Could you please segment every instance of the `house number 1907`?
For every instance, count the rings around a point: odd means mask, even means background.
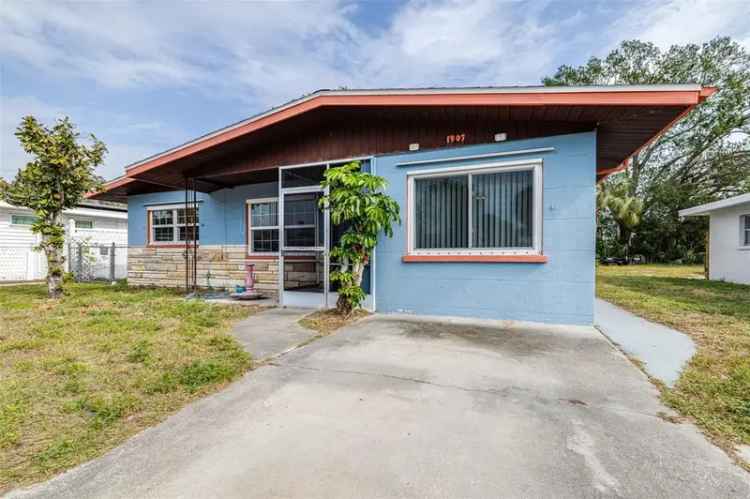
[[[447,144],[460,143],[464,143],[465,141],[465,134],[461,133],[463,134],[455,134],[447,135],[446,138],[446,142]]]

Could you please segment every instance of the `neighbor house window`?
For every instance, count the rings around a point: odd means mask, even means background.
[[[11,215],[11,225],[24,225],[29,226],[36,222],[37,218],[32,215]]]
[[[81,220],[75,219],[74,221],[76,230],[77,229],[93,229],[94,227],[94,222],[91,220]]]
[[[248,240],[248,251],[252,254],[276,254],[279,250],[278,200],[275,198],[266,198],[264,199],[248,200],[248,222],[249,227]]]
[[[150,242],[155,243],[178,243],[188,241],[199,241],[199,209],[188,208],[182,207],[168,207],[150,208],[148,211],[150,219]],[[195,233],[193,238],[192,232],[193,227],[195,223]]]
[[[529,163],[511,163],[484,165],[445,170],[413,173],[409,175],[409,252],[413,254],[476,254],[541,254],[541,161]]]
[[[746,215],[740,216],[741,224],[741,235],[740,239],[743,247],[744,246],[750,247],[750,214]]]

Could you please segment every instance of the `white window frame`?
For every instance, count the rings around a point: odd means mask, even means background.
[[[177,210],[187,208],[184,203],[177,204],[147,206],[147,224],[149,228],[148,239],[149,245],[185,245],[186,241],[179,239],[179,227],[188,226],[193,225],[188,223],[181,224],[177,222]],[[156,241],[154,237],[155,232],[155,228],[152,217],[154,211],[160,211],[163,210],[171,210],[173,213],[173,223],[170,225],[161,225],[157,227],[174,227],[173,236],[172,241]],[[195,242],[199,243],[201,230],[200,215],[200,202],[195,206],[198,211],[198,218],[199,222],[197,224],[199,237]],[[192,203],[189,203],[188,209],[192,207]]]
[[[252,232],[255,230],[276,230],[279,238],[279,246],[281,245],[280,234],[280,222],[279,197],[268,197],[266,198],[255,198],[246,200],[247,234],[247,252],[248,256],[275,256],[280,253],[277,251],[270,251],[266,252],[252,251]],[[251,208],[253,204],[270,203],[274,201],[277,205],[277,225],[273,226],[258,226],[256,227],[252,225]]]
[[[76,231],[77,230],[91,230],[95,229],[95,223],[93,219],[81,219],[73,218]],[[91,227],[79,227],[79,222],[86,222],[91,224]]]
[[[740,234],[739,245],[740,249],[750,249],[750,228],[747,224],[750,219],[750,214],[744,214],[739,217],[740,221]]]
[[[440,255],[492,256],[501,255],[543,255],[542,233],[543,223],[543,162],[541,158],[532,160],[524,160],[475,164],[445,168],[425,170],[418,170],[407,173],[407,255],[421,256]],[[469,204],[468,209],[468,236],[469,246],[473,241],[473,202],[471,202],[472,184],[472,174],[481,174],[516,171],[533,171],[533,199],[532,216],[533,226],[532,230],[533,240],[532,248],[486,248],[478,249],[474,248],[434,249],[415,249],[415,240],[416,224],[414,220],[415,208],[415,198],[414,183],[415,179],[468,175]]]
[[[12,213],[11,218],[10,225],[16,227],[30,227],[37,221],[37,217],[34,215],[25,214],[21,213]],[[18,223],[14,221],[16,217],[31,218],[33,222],[29,224],[25,223]]]

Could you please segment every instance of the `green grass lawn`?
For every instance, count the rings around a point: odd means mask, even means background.
[[[252,361],[228,332],[233,322],[249,315],[258,309],[241,306],[221,306],[183,300],[179,294],[168,290],[131,289],[123,285],[93,284],[68,284],[64,298],[57,302],[46,299],[45,285],[31,285],[0,287],[0,494],[7,488],[38,481],[103,453],[139,431],[160,421],[192,400],[214,390],[245,372]]]
[[[730,450],[737,444],[750,444],[750,286],[701,279],[703,268],[698,266],[634,265],[621,267],[600,265],[597,270],[597,295],[638,315],[688,333],[696,343],[697,353],[687,366],[673,389],[661,388],[664,402],[694,420],[715,442]]]

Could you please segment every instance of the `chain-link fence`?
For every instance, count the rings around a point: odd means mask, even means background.
[[[127,278],[127,245],[110,243],[92,243],[70,242],[65,245],[63,253],[65,257],[64,271],[72,273],[77,281],[107,280],[112,281]],[[35,245],[22,245],[4,246],[0,245],[0,282],[19,282],[45,280],[47,273],[47,265],[45,253],[35,249]]]
[[[68,260],[67,267],[77,281],[107,280],[112,281],[127,278],[127,246],[114,244],[69,243],[67,249]]]

